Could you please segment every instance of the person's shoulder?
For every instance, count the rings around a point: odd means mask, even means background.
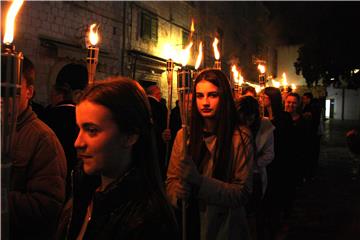
[[[260,129],[267,130],[271,131],[275,129],[275,127],[271,121],[271,120],[265,117],[264,116],[261,120],[260,125]]]
[[[28,127],[28,129],[34,137],[38,138],[40,140],[51,142],[57,142],[58,140],[55,133],[54,132],[49,126],[37,117],[31,121],[31,122]]]
[[[241,139],[244,141],[248,142],[250,139],[252,135],[250,129],[248,127],[244,126],[241,126],[239,125],[235,127],[233,134],[233,141],[234,143],[238,142],[238,140]],[[237,140],[235,139],[239,139]]]

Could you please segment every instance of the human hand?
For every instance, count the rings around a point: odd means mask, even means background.
[[[178,172],[179,172],[181,177],[184,181],[197,186],[200,186],[202,178],[198,171],[196,166],[190,156],[187,156],[186,158],[181,161],[180,162]]]
[[[188,199],[190,195],[191,188],[189,184],[183,181],[177,181],[179,182],[175,182],[174,187],[174,192],[177,199]]]

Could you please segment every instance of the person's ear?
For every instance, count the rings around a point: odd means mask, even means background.
[[[133,146],[138,140],[139,139],[139,135],[137,134],[130,134],[132,135],[128,135],[124,136],[124,147],[128,148]]]
[[[26,92],[26,97],[28,100],[32,99],[32,98],[34,94],[34,86],[32,85],[28,86],[27,85]]]

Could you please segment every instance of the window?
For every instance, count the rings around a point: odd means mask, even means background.
[[[151,40],[155,40],[155,42],[158,38],[158,21],[157,17],[149,13],[143,12],[141,15],[141,38],[144,39]]]

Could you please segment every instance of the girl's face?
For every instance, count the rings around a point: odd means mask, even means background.
[[[271,105],[270,97],[264,93],[261,93],[259,97],[259,101],[261,105],[262,104],[265,107],[270,107]]]
[[[132,144],[129,144],[128,136],[121,133],[109,109],[101,105],[85,100],[76,106],[76,122],[80,129],[78,136],[75,142],[75,147],[78,153],[78,157],[83,161],[83,167],[86,174],[100,174],[111,177],[111,173],[116,173],[127,170],[131,162],[131,158],[126,158],[129,154],[131,152]]]
[[[219,93],[218,91],[218,87],[210,82],[205,80],[200,80],[196,86],[196,100],[197,108],[202,117],[207,118],[214,118],[216,114],[218,107],[220,99]]]

